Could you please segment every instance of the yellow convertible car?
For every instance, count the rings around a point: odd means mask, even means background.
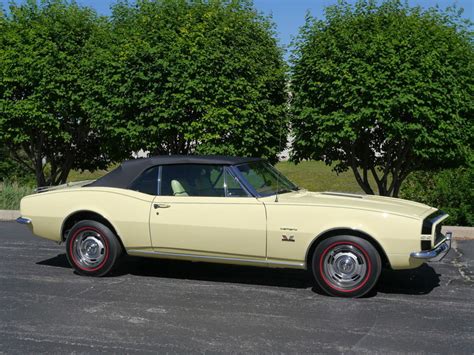
[[[426,205],[399,199],[368,195],[328,192],[312,192],[300,189],[262,159],[218,156],[160,156],[127,161],[98,180],[40,190],[39,193],[24,197],[21,202],[21,217],[16,221],[28,225],[35,235],[61,243],[65,241],[68,260],[79,275],[104,276],[114,268],[123,254],[150,257],[283,268],[311,269],[317,283],[328,294],[346,297],[361,297],[374,287],[383,267],[395,269],[416,268],[426,261],[440,259],[450,250],[451,234],[441,235],[441,223],[448,215]]]

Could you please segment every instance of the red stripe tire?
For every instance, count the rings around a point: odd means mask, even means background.
[[[117,264],[122,253],[122,249],[117,237],[108,227],[101,223],[91,220],[85,220],[77,223],[73,226],[68,235],[66,242],[67,259],[78,274],[89,276],[103,276],[109,273]]]
[[[343,235],[328,238],[319,243],[314,252],[312,260],[312,270],[316,281],[323,291],[332,296],[349,297],[361,297],[371,290],[377,282],[381,272],[382,266],[380,255],[374,246],[368,241],[359,237]]]

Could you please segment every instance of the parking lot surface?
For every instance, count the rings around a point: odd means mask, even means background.
[[[33,236],[26,227],[12,222],[0,222],[0,353],[74,352],[79,353],[111,352],[142,353],[152,352],[265,353],[342,353],[363,352],[392,353],[399,352],[469,354],[474,353],[474,279],[473,275],[474,241],[457,241],[445,260],[408,271],[384,271],[375,291],[363,299],[339,299],[323,295],[312,284],[311,277],[303,271],[256,268],[148,259],[130,258],[110,277],[94,278],[77,276],[69,266],[64,253],[64,247]]]

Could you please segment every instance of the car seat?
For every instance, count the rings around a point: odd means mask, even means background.
[[[173,193],[174,196],[189,196],[182,184],[177,180],[172,180],[171,182],[171,186]]]

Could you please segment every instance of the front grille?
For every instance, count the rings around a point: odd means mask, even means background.
[[[421,240],[421,250],[423,251],[432,249],[431,248],[431,241],[427,240],[423,240],[422,242]]]
[[[441,226],[439,226],[439,232],[437,231],[435,239],[435,245],[437,245],[444,237],[441,233]],[[437,229],[438,231],[438,228]]]
[[[444,219],[446,215],[442,210],[438,210],[428,216],[423,220],[422,227],[422,235],[434,235],[434,240],[422,240],[421,243],[421,250],[423,251],[432,249],[436,245],[442,240],[443,236],[441,233],[441,226],[440,219]],[[435,229],[433,231],[433,225],[436,225]],[[424,239],[427,237],[422,237]]]
[[[432,233],[433,221],[435,221],[439,216],[444,214],[444,212],[440,210],[438,210],[426,217],[423,221],[421,234],[427,235],[431,235]]]

